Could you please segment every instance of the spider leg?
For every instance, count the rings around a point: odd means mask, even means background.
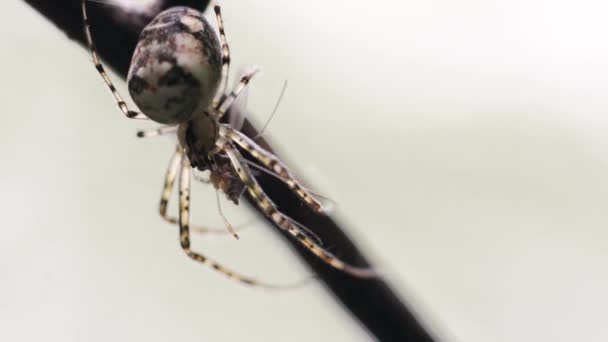
[[[228,115],[228,124],[235,129],[240,130],[243,126],[245,119],[248,115],[248,111],[247,106],[249,94],[249,87],[246,87],[240,94],[230,107],[226,112],[225,116]],[[234,84],[233,87],[237,86],[243,76],[247,74],[248,70],[244,68],[240,68],[238,73],[237,80]]]
[[[181,161],[181,170],[179,178],[179,209],[180,245],[184,252],[192,259],[208,266],[223,274],[229,278],[241,283],[252,286],[272,289],[291,288],[302,285],[301,283],[284,286],[271,285],[262,283],[250,278],[241,275],[228,269],[216,262],[199,253],[197,253],[191,250],[190,233],[189,219],[190,213],[190,190],[191,166],[187,157],[182,156]]]
[[[274,172],[281,177],[281,180],[285,182],[289,188],[297,194],[308,206],[316,212],[324,212],[323,208],[320,202],[316,199],[304,189],[290,172],[286,165],[281,162],[275,155],[266,150],[242,133],[224,125],[220,125],[220,134],[229,139],[237,144],[249,153],[256,159],[262,163],[265,167]]]
[[[216,199],[217,207],[219,213],[224,222],[225,226],[230,234],[235,238],[236,238],[238,241],[239,237],[235,230],[232,226],[223,212],[219,195],[219,191],[217,188],[215,191],[216,195]]]
[[[333,208],[336,204],[336,202],[330,198],[314,192],[304,186],[303,189],[315,198],[319,200],[323,200],[323,202],[327,202],[330,204],[328,205],[324,203],[322,205],[322,211],[325,213],[331,212]],[[276,173],[261,165],[254,161],[245,160],[248,165],[256,170],[266,174],[286,184],[287,184],[287,180]]]
[[[94,43],[90,29],[90,23],[86,9],[86,0],[81,1],[83,20],[84,18],[84,30],[88,45],[91,52],[94,64],[98,72],[112,93],[120,109],[127,118],[136,119],[147,119],[147,117],[139,112],[130,110],[125,102],[115,87],[101,63],[96,51],[96,47]]]
[[[183,156],[183,150],[178,146],[171,159],[168,166],[165,177],[163,188],[159,205],[159,214],[165,221],[171,224],[177,224],[180,222],[177,218],[169,216],[167,213],[167,209],[176,178],[182,162]],[[191,231],[201,235],[208,234],[224,234],[235,230],[231,226],[226,230],[214,229],[197,226],[190,227]]]
[[[220,84],[213,99],[212,103],[212,107],[216,108],[226,93],[228,81],[228,77],[230,62],[230,51],[226,36],[225,34],[224,25],[221,13],[221,8],[219,4],[215,1],[213,1],[213,5],[219,32],[220,36],[220,40],[222,45],[222,64],[221,79]]]
[[[177,132],[178,128],[178,126],[162,126],[158,128],[150,130],[141,130],[137,131],[137,137],[141,138],[145,138],[159,136]]]
[[[159,205],[159,213],[162,218],[166,221],[172,224],[177,224],[178,220],[174,218],[167,215],[167,210],[169,201],[173,188],[176,177],[182,163],[183,156],[183,152],[179,145],[176,150],[171,159],[168,167],[166,173],[163,188]]]
[[[247,73],[242,77],[240,81],[231,93],[224,98],[215,106],[215,115],[218,121],[225,115],[227,111],[234,102],[238,96],[245,88],[252,78],[260,71],[257,67],[251,71]]]
[[[231,160],[232,164],[242,181],[246,186],[248,192],[255,201],[265,215],[273,221],[277,226],[291,235],[302,245],[327,264],[337,269],[354,276],[362,278],[367,278],[376,277],[377,273],[372,269],[368,267],[359,267],[348,264],[327,251],[306,235],[304,231],[288,219],[278,210],[276,206],[266,194],[252,175],[250,170],[241,154],[229,143],[225,143],[223,149]]]

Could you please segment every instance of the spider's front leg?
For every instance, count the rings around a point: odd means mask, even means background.
[[[257,160],[267,169],[277,174],[283,182],[303,200],[310,208],[319,213],[325,211],[321,203],[301,185],[291,173],[285,164],[273,154],[260,146],[241,132],[224,125],[220,126],[220,135],[234,142],[250,154]]]
[[[364,278],[377,277],[377,272],[369,267],[360,267],[348,264],[335,256],[308,237],[305,230],[300,228],[279,211],[276,206],[263,190],[257,181],[253,176],[242,155],[234,148],[230,142],[223,141],[219,141],[217,146],[224,146],[223,150],[229,158],[235,170],[244,184],[248,192],[257,204],[261,211],[280,228],[291,235],[302,245],[324,262],[334,268],[357,277]]]

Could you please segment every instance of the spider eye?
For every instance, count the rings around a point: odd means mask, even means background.
[[[162,124],[178,124],[191,119],[194,114],[205,110],[209,106],[221,79],[221,48],[215,32],[199,11],[185,7],[174,7],[160,14],[142,31],[132,59],[128,77],[128,89],[136,105],[151,119]]]

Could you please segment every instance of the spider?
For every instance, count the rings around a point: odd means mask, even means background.
[[[120,110],[129,119],[149,119],[164,125],[156,130],[137,133],[141,137],[177,133],[178,143],[166,173],[159,208],[160,215],[166,220],[179,226],[179,240],[182,250],[191,258],[212,268],[230,278],[249,285],[272,287],[232,271],[209,258],[191,249],[190,234],[190,184],[193,170],[210,171],[209,182],[222,191],[237,205],[240,196],[247,191],[261,211],[281,229],[288,233],[323,262],[350,275],[363,278],[376,276],[371,268],[353,266],[341,260],[326,250],[313,238],[307,229],[282,213],[259,185],[249,165],[236,146],[248,152],[265,170],[281,180],[314,211],[320,213],[324,212],[321,203],[297,181],[283,162],[242,133],[219,121],[227,112],[258,70],[254,69],[243,76],[231,92],[227,92],[227,85],[230,60],[229,46],[226,38],[220,6],[216,2],[212,2],[220,38],[200,11],[187,7],[172,7],[157,15],[142,31],[133,55],[127,79],[129,93],[141,112],[131,110],[116,89],[100,61],[91,32],[91,27],[86,8],[86,0],[81,0],[85,34],[95,67],[112,93]],[[177,219],[166,215],[169,200],[176,178],[179,185],[179,215]],[[228,225],[229,231],[237,236]]]

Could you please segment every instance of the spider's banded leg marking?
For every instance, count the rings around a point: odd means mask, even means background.
[[[169,202],[174,185],[175,180],[179,171],[183,157],[183,152],[182,147],[178,146],[172,157],[166,172],[163,188],[159,205],[159,214],[165,221],[171,224],[177,224],[179,223],[177,218],[169,216],[167,213]],[[227,230],[214,229],[197,226],[193,226],[189,228],[194,233],[203,235],[208,234],[225,234]]]
[[[246,186],[247,190],[265,215],[271,219],[278,227],[286,231],[295,238],[300,243],[324,262],[337,269],[357,277],[366,278],[376,277],[377,273],[372,268],[352,266],[346,263],[324,249],[306,235],[304,231],[292,223],[282,214],[278,210],[276,206],[265,193],[252,175],[251,177],[251,172],[243,158],[238,151],[229,145],[225,145],[224,150],[230,159],[235,169],[242,181]]]
[[[178,126],[163,126],[156,129],[148,130],[141,130],[137,131],[137,137],[141,138],[145,138],[159,136],[177,132],[178,128]]]
[[[174,218],[167,215],[167,210],[169,202],[170,197],[173,189],[174,183],[182,163],[183,156],[183,152],[180,146],[177,146],[176,150],[173,155],[171,159],[168,167],[166,173],[163,188],[159,205],[159,213],[162,218],[166,221],[172,224],[177,224],[178,220]]]
[[[256,170],[268,175],[286,184],[287,184],[287,180],[276,173],[254,161],[246,160],[245,161],[248,165]],[[306,191],[318,201],[321,200],[327,201],[331,203],[329,207],[323,203],[321,212],[326,213],[330,211],[332,207],[335,203],[334,201],[327,197],[314,192],[307,188],[301,185],[304,190]]]
[[[201,254],[195,252],[191,250],[189,221],[190,207],[190,181],[192,168],[187,157],[183,156],[181,162],[181,170],[179,178],[179,209],[180,245],[184,252],[191,258],[196,261],[204,264],[223,274],[229,278],[241,283],[257,287],[272,289],[279,289],[292,288],[301,284],[282,286],[284,285],[273,285],[262,283],[250,278],[241,275],[230,270]]]
[[[81,1],[83,20],[84,18],[84,29],[89,49],[90,49],[95,67],[112,93],[120,109],[126,117],[134,119],[147,119],[147,117],[139,112],[130,110],[125,102],[115,87],[101,63],[97,53],[96,47],[93,40],[90,28],[90,21],[87,14],[86,7],[86,0]]]
[[[213,1],[213,5],[219,32],[220,34],[220,39],[222,46],[222,63],[221,80],[218,88],[212,102],[212,107],[216,108],[226,93],[228,81],[228,77],[230,62],[230,52],[229,47],[225,33],[224,25],[223,20],[221,14],[221,9],[219,5],[216,1]]]
[[[220,134],[233,141],[249,153],[256,159],[262,163],[264,167],[277,174],[281,179],[293,191],[312,209],[316,212],[324,212],[323,208],[320,202],[304,189],[290,172],[286,165],[285,165],[273,154],[267,151],[245,135],[233,129],[222,125],[220,128]]]
[[[305,191],[318,201],[328,202],[328,204],[323,203],[322,206],[321,213],[330,213],[337,203],[334,200],[328,197],[315,192],[310,189],[300,185]],[[282,177],[276,173],[261,165],[255,161],[251,161],[246,159],[245,161],[248,165],[256,170],[287,184],[286,179]]]
[[[213,108],[217,109],[215,114],[218,121],[225,115],[227,111],[241,92],[242,92],[250,81],[259,71],[257,68],[243,76],[240,81],[231,93],[224,98],[218,105]]]

